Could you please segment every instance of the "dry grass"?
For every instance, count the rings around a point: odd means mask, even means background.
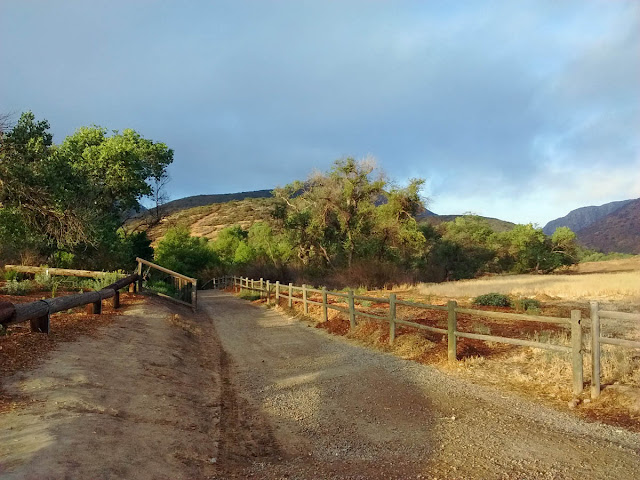
[[[432,295],[447,298],[470,299],[485,294],[495,292],[510,295],[516,297],[535,297],[543,299],[580,300],[640,300],[640,271],[632,272],[604,273],[597,273],[586,275],[565,274],[549,275],[517,275],[497,276],[471,280],[466,280],[437,284],[423,284],[417,287],[417,292],[422,295]]]

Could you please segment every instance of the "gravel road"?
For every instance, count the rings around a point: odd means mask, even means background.
[[[638,478],[640,471],[640,435],[603,425],[587,422],[515,396],[450,377],[432,368],[368,349],[287,316],[216,291],[203,292],[199,302],[213,320],[223,348],[223,412],[221,438],[221,470],[214,478],[320,478],[369,479],[373,478],[550,479]]]

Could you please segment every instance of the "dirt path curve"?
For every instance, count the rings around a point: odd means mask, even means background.
[[[218,456],[221,380],[219,376],[221,360],[220,351],[211,322],[206,316],[192,316],[187,309],[176,309],[157,299],[148,299],[144,304],[131,307],[111,325],[102,328],[98,336],[62,344],[44,360],[40,367],[2,380],[5,391],[23,396],[29,402],[26,407],[0,416],[0,479],[188,479],[207,478],[217,471],[217,465],[210,461]]]
[[[431,368],[367,349],[271,310],[255,306],[224,293],[209,291],[200,296],[200,304],[213,320],[224,350],[223,367],[224,374],[221,461],[222,472],[215,478],[462,478],[466,479],[531,478],[560,479],[637,478],[640,467],[640,435],[598,424],[591,424],[514,396],[466,383]]]

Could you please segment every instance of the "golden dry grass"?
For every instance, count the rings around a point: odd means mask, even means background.
[[[510,295],[516,297],[541,297],[568,300],[640,300],[640,271],[633,272],[599,273],[584,275],[567,274],[547,275],[505,275],[437,284],[422,284],[417,287],[417,292],[422,295],[434,295],[439,297],[467,299],[494,292]]]

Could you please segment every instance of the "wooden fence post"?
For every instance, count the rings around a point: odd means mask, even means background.
[[[143,286],[142,269],[142,262],[138,261],[137,273],[139,276],[137,283],[137,288],[138,292],[142,293]]]
[[[131,282],[133,283],[129,284],[129,288],[128,289],[129,293],[135,293],[136,291],[136,286],[137,282]]]
[[[308,314],[309,309],[308,311],[307,292],[307,285],[303,283],[302,288],[303,300],[303,304],[304,314]]]
[[[354,292],[351,288],[348,292],[349,317],[350,325],[350,329],[354,329],[356,326],[355,310],[354,297]]]
[[[116,309],[120,307],[120,294],[119,290],[115,289],[115,294],[112,298],[112,308]]]
[[[260,287],[259,285],[260,298],[263,298],[264,282],[263,278],[260,278],[259,283]]]
[[[197,310],[197,280],[192,283],[191,294],[191,300],[192,308],[194,312]]]
[[[101,314],[102,312],[102,302],[103,301],[99,300],[98,301],[86,304],[86,313],[89,314]]]
[[[583,362],[582,339],[581,314],[581,310],[571,310],[571,335],[572,357],[573,395],[579,395],[583,390]]]
[[[255,291],[255,283],[254,279],[251,279],[251,290],[254,291]],[[248,287],[249,281],[247,277],[247,289]]]
[[[322,299],[323,317],[322,317],[324,322],[328,322],[328,307],[327,288],[323,286],[322,291]]]
[[[390,331],[389,340],[389,344],[393,344],[395,340],[396,332],[396,293],[391,293],[389,297],[389,304],[390,308],[389,315]]]
[[[41,317],[35,318],[30,320],[30,328],[32,332],[36,332],[48,334],[50,333],[50,315],[51,314],[47,313]]]
[[[590,301],[591,325],[591,329],[592,343],[591,347],[592,361],[591,395],[591,399],[596,399],[600,394],[601,389],[600,380],[600,353],[600,323],[598,302],[594,301]]]
[[[266,304],[269,305],[270,301],[270,282],[268,279],[266,282]]]
[[[289,285],[288,298],[288,307],[291,308],[292,308],[293,302],[293,285],[290,281]]]
[[[275,303],[279,305],[280,291],[280,282],[278,281],[276,281],[275,286]]]
[[[457,360],[457,339],[456,335],[457,327],[457,315],[456,311],[457,303],[456,301],[448,301],[447,305],[448,311],[448,359],[449,363],[455,363]]]

